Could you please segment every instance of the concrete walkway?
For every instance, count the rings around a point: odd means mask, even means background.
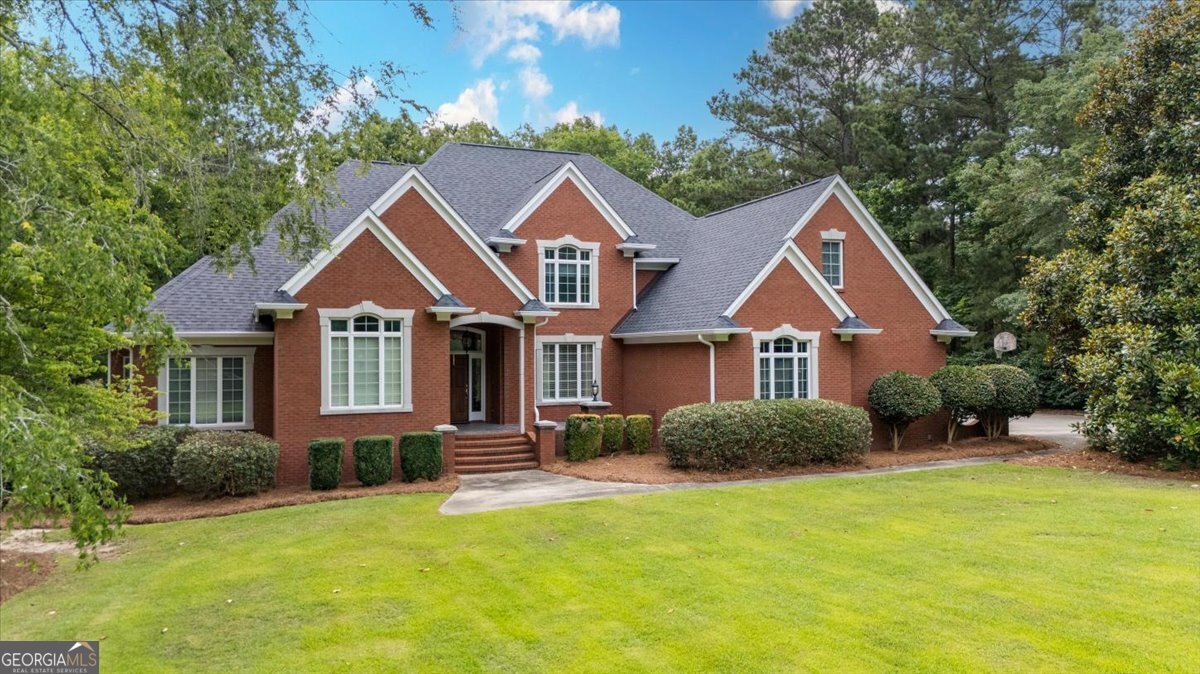
[[[1002,462],[1012,457],[995,456],[935,461],[874,469],[711,483],[681,483],[653,485],[585,480],[536,470],[460,476],[460,487],[440,508],[441,513],[453,515],[570,501],[587,500],[622,495],[737,486],[898,473],[981,465]],[[1012,434],[1031,435],[1058,444],[1064,448],[1073,449],[1082,444],[1082,440],[1070,430],[1070,424],[1082,418],[1074,415],[1036,414],[1029,419],[1012,422]]]

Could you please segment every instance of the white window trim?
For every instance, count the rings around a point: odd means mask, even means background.
[[[252,430],[254,426],[253,412],[254,374],[254,362],[255,346],[232,347],[196,346],[189,353],[173,358],[169,358],[160,369],[158,375],[158,411],[164,414],[159,419],[159,425],[169,425],[169,366],[171,360],[201,357],[243,357],[243,374],[244,400],[243,421],[233,423],[185,424],[190,427],[208,430]],[[219,363],[217,388],[218,400],[218,415],[223,414],[222,404],[223,388],[221,380],[222,369]],[[196,397],[195,393],[196,377],[191,376],[191,406],[189,418],[195,420],[195,411]]]
[[[825,244],[836,244],[838,261],[838,276],[836,284],[826,279],[834,289],[839,290],[844,289],[845,276],[844,233],[841,238],[829,237],[824,236],[830,232],[822,232],[821,253],[821,271],[823,279],[824,277],[824,248]]]
[[[753,344],[753,387],[751,399],[759,399],[760,382],[759,362],[760,358],[759,349],[761,343],[765,341],[769,342],[781,337],[787,337],[800,341],[808,342],[809,378],[809,399],[819,399],[819,348],[820,332],[798,331],[789,324],[784,324],[771,331],[756,331],[751,333]]]
[[[593,344],[593,378],[596,383],[601,395],[603,391],[602,370],[602,336],[582,336],[569,333],[564,335],[557,335],[537,336],[535,340],[535,352],[534,356],[535,366],[535,403],[544,405],[575,404],[592,400],[591,394],[576,398],[544,398],[542,390],[542,353],[544,344],[548,343],[557,344]],[[590,391],[591,382],[587,382],[586,391]]]
[[[553,308],[584,309],[599,309],[599,275],[600,271],[599,256],[600,243],[594,242],[583,242],[569,234],[556,240],[537,240],[538,258],[538,285],[539,299],[547,306]],[[590,285],[590,302],[582,303],[548,302],[545,297],[545,289],[546,275],[544,254],[547,249],[556,249],[564,246],[570,246],[590,252],[591,262]]]
[[[321,362],[321,401],[320,414],[326,415],[413,412],[412,381],[412,324],[415,311],[410,309],[386,309],[370,301],[365,301],[356,306],[344,308],[318,308],[320,320]],[[351,320],[360,314],[371,314],[383,320],[402,320],[402,377],[401,404],[360,405],[344,407],[334,407],[331,403],[331,388],[330,384],[331,366],[330,340],[331,336],[331,321],[335,319]],[[381,361],[381,386],[383,381]]]

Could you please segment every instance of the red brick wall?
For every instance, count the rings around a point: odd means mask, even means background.
[[[870,325],[884,331],[878,335],[861,335],[854,338],[854,362],[851,399],[854,403],[868,408],[867,392],[872,382],[880,375],[896,370],[903,370],[927,377],[945,364],[945,348],[928,333],[936,323],[841,201],[835,195],[815,215],[794,240],[819,271],[822,230],[836,229],[846,233],[843,249],[844,264],[842,297],[855,313]],[[945,425],[941,414],[913,424],[907,433],[906,444],[921,444],[929,439],[940,440]],[[883,427],[876,423],[875,443],[882,446],[886,441]]]
[[[531,291],[540,296],[538,240],[556,240],[568,234],[583,242],[601,244],[595,256],[594,271],[597,275],[599,308],[555,308],[561,314],[536,330],[539,337],[570,334],[602,337],[601,356],[601,397],[612,404],[614,413],[624,410],[622,351],[624,345],[608,336],[632,307],[633,285],[632,261],[615,248],[623,240],[572,181],[566,181],[551,194],[520,226],[514,235],[528,242],[501,257]],[[577,405],[539,405],[542,420],[562,421],[570,414],[580,412]],[[534,391],[533,334],[528,330],[530,366],[527,373],[530,394]]]
[[[372,234],[366,231],[352,243],[296,296],[299,302],[308,303],[308,308],[276,323],[274,353],[275,392],[274,409],[274,436],[281,446],[279,481],[282,485],[307,483],[307,442],[318,437],[344,437],[347,443],[343,479],[353,480],[352,444],[354,437],[377,434],[398,435],[404,432],[429,430],[449,419],[449,327],[423,311],[434,301],[429,293]],[[411,309],[415,311],[411,342],[413,402],[413,412],[321,415],[321,377],[319,308],[346,308],[368,300],[388,309]]]

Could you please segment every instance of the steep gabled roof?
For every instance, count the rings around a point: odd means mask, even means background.
[[[729,326],[730,320],[725,311],[779,252],[785,241],[787,233],[824,192],[834,178],[826,178],[696,219],[690,229],[691,235],[678,264],[660,276],[652,291],[639,298],[637,311],[630,314],[615,331],[615,335],[709,329]]]

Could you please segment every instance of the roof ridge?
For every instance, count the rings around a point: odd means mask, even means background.
[[[534,152],[558,154],[565,154],[579,156],[592,156],[586,153],[571,151],[555,150],[536,148],[530,148],[514,146],[497,145],[482,143],[455,141],[456,142],[446,143],[442,146],[449,145],[460,145],[493,149],[499,149],[530,152]]]
[[[704,219],[762,201],[774,198],[790,192],[814,185],[820,182],[836,176],[838,174],[834,174],[816,179],[767,195],[760,197],[701,216],[699,219]]]

